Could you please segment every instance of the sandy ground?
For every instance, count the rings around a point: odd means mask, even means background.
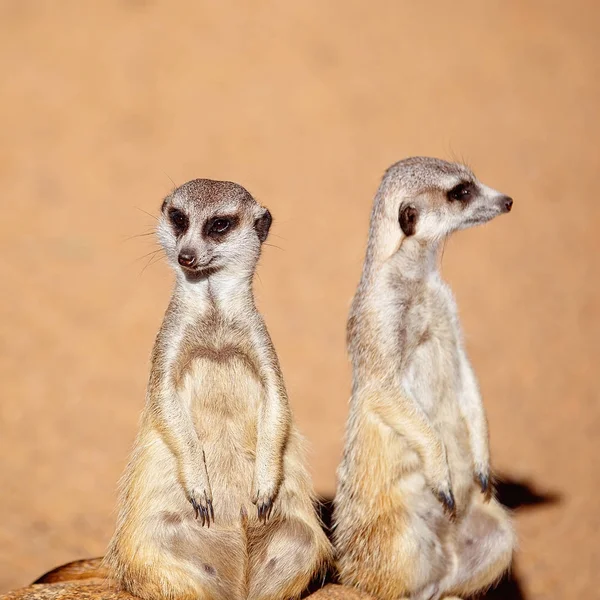
[[[514,597],[552,600],[597,598],[600,524],[599,409],[596,379],[600,326],[599,271],[600,6],[592,1],[386,2],[329,1],[233,3],[110,1],[96,3],[7,0],[0,2],[0,177],[2,200],[0,223],[0,470],[0,592],[26,583],[60,562],[103,553],[113,527],[116,483],[128,455],[143,402],[150,349],[169,296],[172,278],[163,261],[144,268],[154,247],[150,237],[128,238],[151,230],[162,198],[172,186],[198,176],[240,181],[273,211],[276,221],[260,267],[256,292],[279,353],[297,421],[310,441],[314,482],[321,496],[332,496],[350,388],[344,345],[345,318],[362,263],[371,200],[385,167],[404,156],[423,154],[468,160],[482,180],[516,198],[513,213],[485,227],[460,234],[447,245],[442,266],[458,297],[469,347],[488,407],[495,465],[510,481],[507,504],[515,507],[520,543]]]

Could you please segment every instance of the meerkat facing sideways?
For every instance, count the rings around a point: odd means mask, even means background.
[[[122,481],[117,527],[105,561],[120,587],[146,600],[281,599],[298,596],[330,560],[331,548],[316,514],[311,482],[304,465],[302,441],[293,423],[278,359],[263,320],[255,306],[251,284],[263,241],[267,238],[272,216],[242,187],[233,183],[198,179],[182,185],[164,200],[157,235],[177,275],[175,289],[153,349],[147,399],[134,449]]]
[[[344,455],[338,471],[338,486],[334,510],[334,540],[341,580],[386,600],[405,596],[421,600],[472,594],[493,584],[509,566],[516,541],[508,514],[492,495],[487,422],[476,379],[465,352],[456,306],[449,286],[441,278],[437,267],[440,244],[452,232],[488,221],[512,208],[512,199],[480,183],[466,166],[429,158],[416,157],[400,161],[386,171],[374,201],[364,269],[350,312],[347,330],[349,352],[353,368],[353,383]]]

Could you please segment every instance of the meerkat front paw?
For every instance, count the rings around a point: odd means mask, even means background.
[[[456,506],[452,488],[449,468],[447,460],[446,451],[443,443],[438,442],[435,453],[429,455],[429,460],[425,463],[426,467],[426,478],[432,491],[436,497],[441,503],[447,515],[453,520],[456,516]]]
[[[210,527],[211,518],[214,524],[214,511],[212,501],[212,493],[207,472],[205,455],[202,449],[199,454],[190,461],[185,464],[183,469],[186,492],[187,497],[195,512],[196,519],[201,518],[201,524]]]

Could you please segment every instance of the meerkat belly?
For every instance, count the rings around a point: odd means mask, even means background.
[[[426,414],[444,443],[446,449],[448,462],[453,480],[458,489],[454,490],[458,502],[468,495],[472,477],[472,460],[467,427],[459,405],[460,375],[454,352],[452,352],[453,342],[451,338],[441,339],[432,334],[428,340],[417,347],[407,369],[403,382],[404,387],[418,403]]]
[[[411,398],[415,400],[431,420],[435,421],[448,396],[448,392],[456,387],[456,380],[457,374],[451,358],[444,350],[443,346],[435,337],[430,337],[427,341],[423,342],[416,347],[406,366],[402,379],[402,385]]]
[[[262,384],[251,364],[242,356],[233,355],[216,360],[203,358],[197,359],[191,368],[183,397],[188,403],[197,433],[204,452],[208,475],[215,505],[222,512],[231,513],[232,517],[239,516],[241,505],[249,508],[257,437],[257,421],[263,394]]]

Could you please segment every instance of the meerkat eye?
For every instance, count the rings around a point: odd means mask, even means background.
[[[204,235],[211,238],[216,239],[224,238],[225,235],[236,227],[239,222],[239,217],[235,215],[229,215],[231,216],[216,217],[207,221],[204,228]]]
[[[449,201],[458,201],[465,202],[469,201],[474,194],[474,187],[472,183],[468,182],[464,182],[459,184],[450,190],[447,195]]]
[[[183,233],[187,230],[189,223],[187,216],[181,211],[177,209],[171,209],[169,212],[169,218],[172,224],[175,231],[178,235]]]
[[[213,221],[209,232],[216,234],[223,234],[231,227],[231,223],[228,219],[220,218]]]

